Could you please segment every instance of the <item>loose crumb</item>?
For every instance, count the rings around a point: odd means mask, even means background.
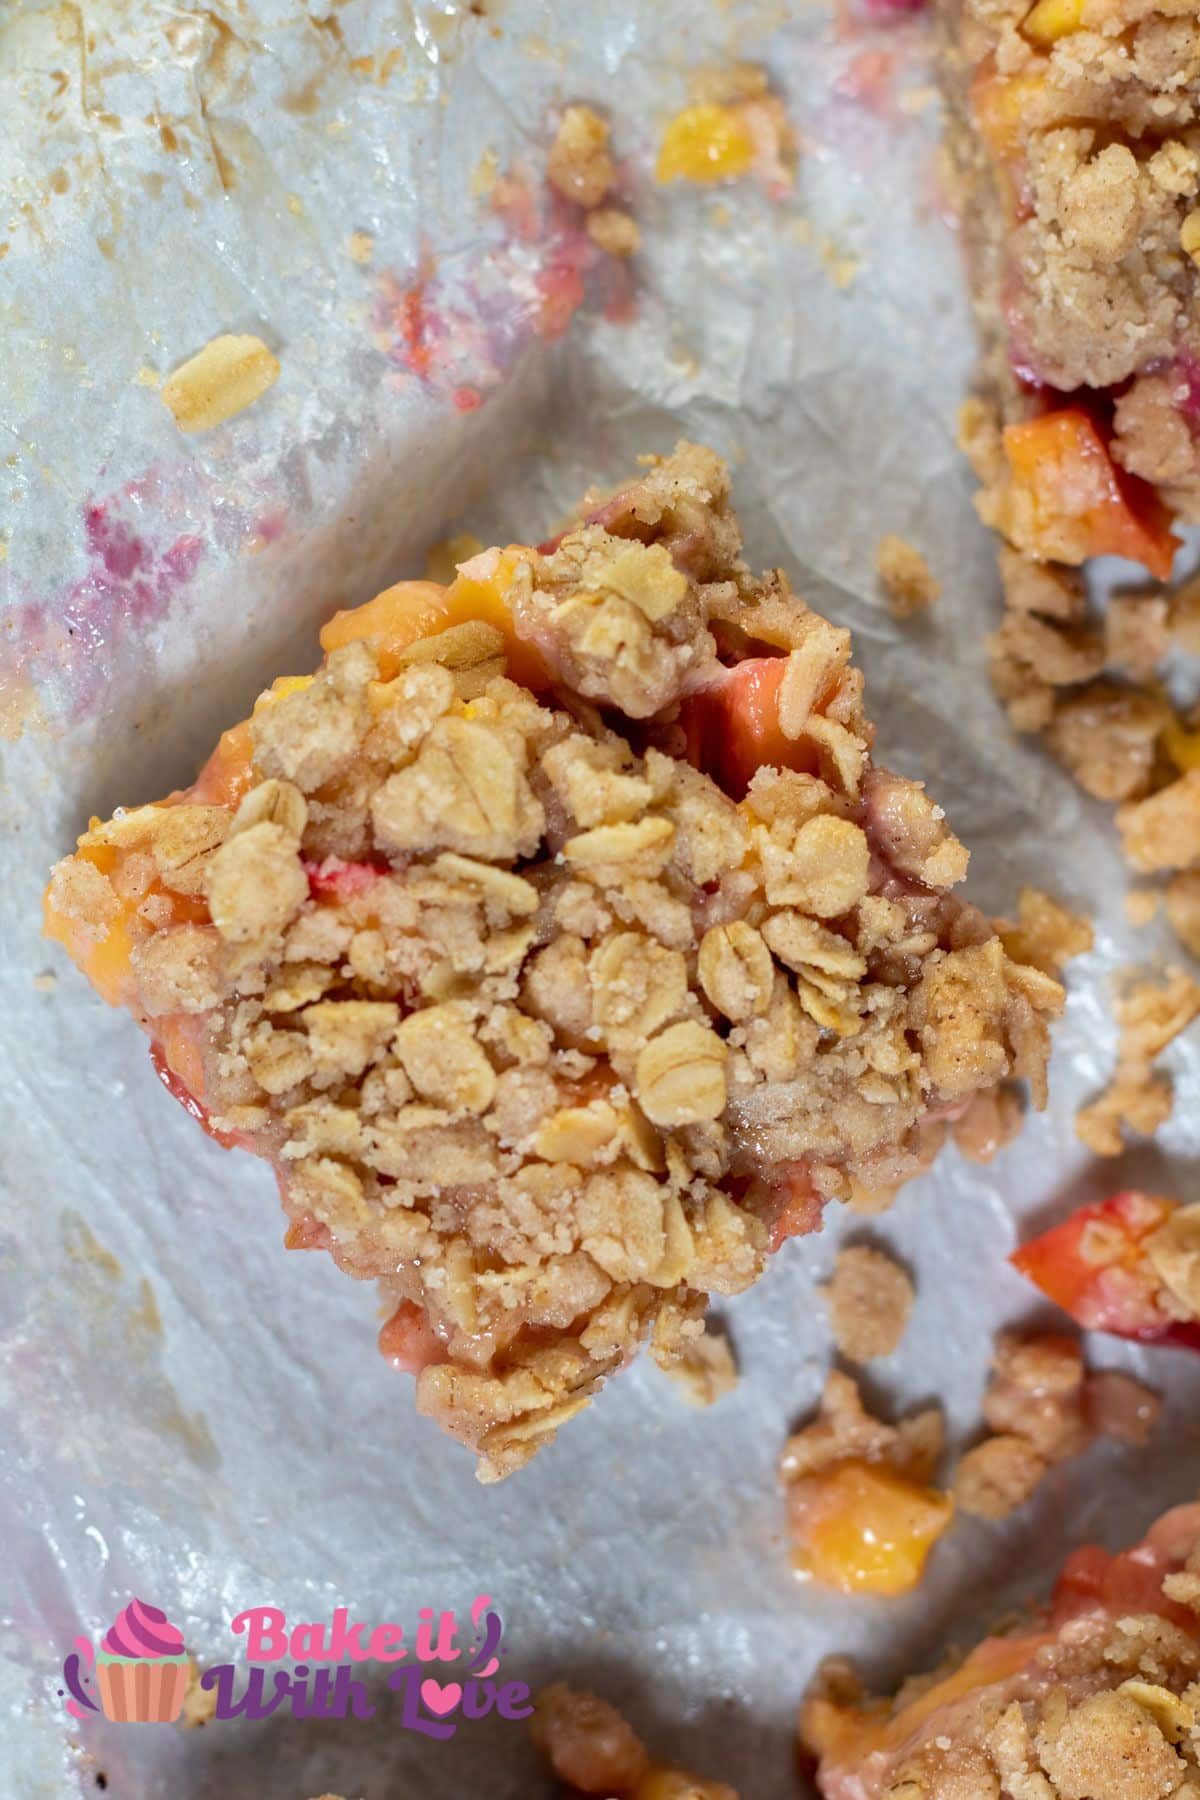
[[[709,1407],[738,1385],[739,1374],[732,1346],[728,1337],[710,1325],[699,1338],[689,1342],[677,1359],[662,1365],[666,1374],[680,1389],[681,1395],[689,1404],[703,1408]]]
[[[1019,1094],[1013,1086],[1001,1085],[987,1093],[974,1096],[961,1116],[952,1126],[953,1140],[960,1151],[969,1161],[983,1165],[990,1164],[999,1151],[1019,1133],[1023,1119],[1023,1108]]]
[[[992,1376],[982,1408],[990,1433],[960,1457],[953,1476],[953,1494],[964,1511],[990,1519],[1003,1518],[1030,1499],[1048,1469],[1083,1452],[1098,1434],[1135,1446],[1146,1443],[1159,1409],[1159,1397],[1143,1384],[1118,1371],[1089,1372],[1079,1343],[1063,1335],[1043,1334],[1024,1337],[1004,1333],[997,1339]]]
[[[200,1685],[202,1672],[195,1658],[189,1656],[188,1678],[180,1721],[184,1727],[192,1729],[201,1728],[209,1723],[215,1715],[218,1695],[216,1688],[206,1689]]]
[[[1200,985],[1181,970],[1173,970],[1161,981],[1140,980],[1131,985],[1116,1007],[1120,1029],[1116,1073],[1105,1091],[1076,1114],[1076,1136],[1097,1155],[1114,1156],[1122,1153],[1125,1129],[1151,1137],[1171,1115],[1174,1093],[1169,1077],[1154,1068],[1155,1059],[1200,1013]]]
[[[722,1783],[702,1779],[677,1768],[651,1762],[646,1746],[616,1708],[593,1693],[558,1682],[537,1694],[529,1730],[535,1745],[550,1764],[556,1776],[580,1795],[611,1796],[615,1800],[739,1800],[735,1790]]]
[[[1008,954],[1015,960],[1057,977],[1068,961],[1091,950],[1094,944],[1094,930],[1090,921],[1081,914],[1070,911],[1041,890],[1026,886],[1019,893],[1017,923],[996,920],[996,928]]]
[[[1136,927],[1143,927],[1151,923],[1158,914],[1163,897],[1154,889],[1133,889],[1127,893],[1124,903],[1125,914],[1130,924]]]
[[[354,231],[347,240],[348,253],[355,264],[364,265],[370,263],[374,250],[374,237],[363,231]]]
[[[636,222],[628,213],[617,207],[605,206],[590,212],[585,223],[588,235],[599,248],[608,254],[620,257],[631,257],[641,248],[641,232]]]
[[[883,1251],[867,1245],[849,1245],[838,1253],[831,1282],[823,1289],[836,1345],[842,1356],[859,1363],[892,1354],[904,1335],[915,1294],[907,1273]]]
[[[1165,907],[1168,919],[1180,940],[1193,955],[1200,957],[1200,870],[1179,873],[1172,878],[1166,890]]]
[[[208,345],[174,371],[162,387],[161,394],[181,431],[189,434],[214,428],[245,410],[274,384],[280,372],[280,363],[257,336],[226,334],[214,338]]]
[[[1007,1516],[1031,1497],[1048,1468],[1045,1460],[1027,1439],[1013,1433],[1001,1433],[986,1438],[963,1454],[954,1472],[951,1489],[961,1510],[975,1516],[996,1520]]]
[[[1133,1447],[1143,1447],[1148,1441],[1161,1408],[1161,1398],[1155,1391],[1126,1373],[1114,1370],[1089,1373],[1086,1385],[1086,1404],[1089,1418],[1098,1434]]]
[[[887,535],[879,542],[876,552],[876,569],[888,599],[889,610],[896,619],[906,619],[927,608],[939,597],[941,585],[932,574],[925,556],[912,544],[897,535]]]
[[[53,992],[57,985],[57,975],[52,971],[46,971],[36,974],[33,978],[33,986],[36,991],[43,992]]]
[[[563,197],[587,209],[597,207],[607,195],[614,179],[614,167],[609,148],[609,127],[606,121],[590,107],[574,104],[564,110],[547,162],[547,178]]]

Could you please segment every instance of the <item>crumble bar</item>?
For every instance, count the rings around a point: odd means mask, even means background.
[[[964,408],[961,437],[981,484],[978,511],[1007,540],[1000,561],[1006,613],[991,646],[993,680],[1017,730],[1044,733],[1048,748],[1091,795],[1116,805],[1126,855],[1135,871],[1168,873],[1200,867],[1200,738],[1196,719],[1180,718],[1153,676],[1173,644],[1194,641],[1193,587],[1117,593],[1101,629],[1091,617],[1078,564],[1112,553],[1140,563],[1161,583],[1170,577],[1178,541],[1171,525],[1200,520],[1200,18],[1189,0],[935,0],[950,117],[949,146],[962,191],[964,232],[984,352],[978,396]],[[1176,900],[1176,911],[1189,927],[1187,901]]]
[[[818,1787],[827,1800],[997,1800],[998,1794],[1035,1800],[1189,1800],[1200,1788],[1200,1504],[1166,1513],[1137,1547],[1115,1556],[1097,1547],[1081,1548],[1068,1558],[1048,1608],[925,1677],[912,1678],[892,1700],[868,1699],[845,1661],[831,1662],[800,1711],[802,1748],[816,1762]]]
[[[785,1237],[817,1228],[824,1201],[887,1194],[927,1164],[951,1121],[1015,1076],[1043,1103],[1049,1024],[1064,1000],[1056,980],[1012,958],[981,913],[955,896],[968,856],[921,785],[876,766],[849,636],[804,605],[778,570],[756,579],[745,565],[725,467],[711,451],[683,443],[543,545],[490,549],[462,563],[452,583],[405,582],[326,624],[317,675],[279,680],[222,739],[192,788],[92,823],[50,879],[45,920],[105,999],[134,1013],[164,1083],[218,1141],[266,1157],[277,1174],[293,1248],[324,1249],[354,1278],[377,1281],[387,1314],[379,1348],[417,1376],[417,1408],[478,1453],[482,1480],[522,1467],[648,1338],[664,1367],[684,1357],[701,1334],[707,1297],[746,1289]]]

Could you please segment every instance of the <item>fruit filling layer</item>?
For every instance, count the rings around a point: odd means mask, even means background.
[[[51,878],[46,923],[109,1002],[127,1006],[150,1034],[161,1079],[220,1142],[249,1148],[274,1164],[295,1248],[326,1248],[349,1274],[381,1283],[384,1355],[417,1374],[417,1406],[477,1452],[487,1480],[524,1464],[646,1339],[667,1365],[695,1346],[708,1297],[747,1288],[784,1237],[817,1227],[823,1202],[890,1191],[926,1164],[949,1120],[1011,1077],[1029,1078],[1039,1103],[1058,983],[1009,957],[988,920],[953,894],[968,858],[924,788],[875,766],[848,634],[809,610],[778,571],[755,579],[745,565],[725,467],[711,451],[681,444],[543,546],[487,550],[461,566],[450,586],[408,581],[326,625],[318,674],[277,682],[220,742],[192,789],[93,824]]]
[[[1200,1505],[1188,1505],[1166,1514],[1139,1545],[1115,1555],[1092,1545],[1069,1556],[1047,1610],[1005,1634],[986,1638],[970,1653],[929,1676],[913,1678],[890,1701],[867,1699],[845,1662],[830,1663],[801,1711],[801,1740],[826,1800],[1108,1800],[1151,1800],[1200,1792]]]

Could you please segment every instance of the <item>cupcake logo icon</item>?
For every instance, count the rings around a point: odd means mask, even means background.
[[[73,1650],[62,1665],[69,1696],[66,1709],[76,1718],[102,1710],[110,1721],[126,1723],[164,1723],[174,1721],[181,1712],[189,1674],[189,1662],[182,1636],[162,1610],[134,1597],[118,1614],[95,1653],[88,1639],[76,1638]],[[100,1707],[88,1691],[94,1683],[99,1693]]]

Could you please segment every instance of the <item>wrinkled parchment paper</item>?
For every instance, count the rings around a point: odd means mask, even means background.
[[[1168,946],[1125,925],[1111,823],[1032,748],[1012,742],[986,685],[982,639],[996,608],[992,555],[951,437],[973,353],[955,240],[940,214],[934,103],[919,22],[872,26],[800,0],[440,0],[19,0],[0,11],[0,387],[4,722],[25,734],[5,752],[0,1400],[3,1412],[0,1758],[13,1796],[107,1793],[125,1800],[308,1795],[532,1796],[544,1790],[519,1725],[485,1723],[433,1745],[390,1724],[221,1723],[195,1733],[73,1723],[58,1698],[61,1659],[78,1631],[95,1641],[132,1591],[164,1607],[202,1661],[230,1659],[232,1614],[268,1602],[299,1618],[400,1619],[491,1593],[506,1620],[511,1676],[582,1678],[624,1704],[657,1749],[765,1800],[794,1793],[793,1707],[821,1655],[847,1649],[883,1680],[922,1664],[1044,1585],[1070,1541],[1119,1541],[1200,1484],[1196,1361],[1096,1342],[1093,1357],[1167,1387],[1165,1416],[1144,1454],[1099,1444],[1003,1527],[959,1522],[911,1599],[854,1603],[796,1586],[786,1566],[774,1462],[787,1427],[814,1404],[830,1354],[814,1289],[847,1231],[891,1244],[915,1271],[920,1298],[904,1344],[866,1383],[887,1410],[943,1398],[956,1440],[974,1431],[994,1327],[1040,1316],[1033,1295],[1003,1262],[1021,1231],[1131,1180],[1196,1198],[1198,1044],[1176,1046],[1177,1111],[1156,1145],[1089,1167],[1071,1120],[1110,1069],[1114,971]],[[736,1393],[698,1415],[646,1361],[618,1382],[528,1470],[497,1490],[476,1485],[469,1457],[413,1414],[409,1384],[374,1354],[374,1301],[319,1256],[286,1256],[270,1171],[207,1141],[155,1081],[142,1038],[39,938],[39,888],[86,819],[181,784],[270,677],[311,667],[322,616],[421,566],[428,545],[459,529],[487,540],[538,537],[582,490],[687,432],[730,455],[752,558],[787,563],[807,598],[854,629],[884,759],[930,783],[973,850],[972,894],[998,912],[1031,880],[1096,915],[1098,949],[1074,965],[1047,1113],[987,1171],[950,1152],[869,1231],[834,1208],[820,1237],[788,1245],[761,1286],[726,1309],[744,1375]],[[804,142],[795,196],[654,188],[653,149],[694,64],[764,60]],[[488,203],[492,176],[524,168],[537,190],[557,107],[575,98],[606,108],[645,246],[627,292],[611,268],[579,269],[579,239],[551,220],[522,238]],[[256,331],[281,357],[279,384],[241,418],[199,438],[180,437],[154,384],[218,331]],[[891,530],[923,547],[945,591],[925,621],[895,626],[874,587],[874,547]],[[570,328],[553,340],[545,302],[566,293]]]

